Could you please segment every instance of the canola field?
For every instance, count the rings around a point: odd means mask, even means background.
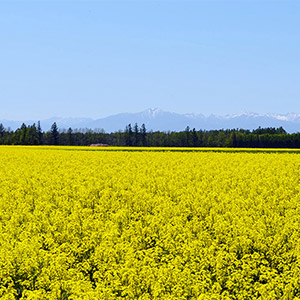
[[[221,151],[169,151],[139,151],[116,148],[95,149],[79,147],[18,147],[0,146],[0,299],[60,300],[174,299],[178,300],[241,299],[300,299],[300,154],[283,151]]]

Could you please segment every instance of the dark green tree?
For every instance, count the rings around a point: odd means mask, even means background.
[[[192,146],[194,147],[198,147],[198,136],[195,128],[193,128],[192,133]]]
[[[43,143],[43,133],[41,128],[40,121],[38,121],[37,126],[37,131],[38,135],[39,145],[42,145]]]
[[[28,126],[26,131],[25,144],[28,145],[38,145],[39,143],[39,138],[37,129],[35,123],[31,126]]]
[[[125,133],[125,140],[126,146],[132,146],[133,142],[133,135],[132,128],[131,124],[129,124],[126,126]]]
[[[188,125],[185,130],[186,139],[185,143],[184,147],[185,146],[189,147],[190,145],[190,139],[191,135],[190,132],[190,128]]]
[[[25,123],[22,123],[21,128],[20,126],[20,131],[19,144],[24,145],[28,144],[26,142],[28,141],[26,141],[27,125],[26,127]]]
[[[52,145],[58,145],[58,139],[59,135],[58,128],[56,122],[54,122],[51,127],[51,141]]]
[[[133,137],[134,138],[133,145],[135,146],[139,146],[140,138],[139,128],[137,123],[136,122],[134,126]]]
[[[0,137],[2,138],[4,135],[5,129],[2,123],[0,123]]]
[[[236,133],[234,130],[232,133],[232,147],[237,147],[237,138]]]
[[[67,132],[67,142],[69,146],[73,145],[73,133],[72,128],[69,128]]]
[[[5,129],[2,123],[0,123],[0,144],[4,144],[4,137]]]
[[[145,124],[143,123],[140,130],[141,138],[141,143],[143,147],[147,146],[147,142],[146,137],[147,139],[147,133]]]

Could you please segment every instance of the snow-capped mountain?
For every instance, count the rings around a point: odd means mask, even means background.
[[[179,131],[183,130],[187,127],[205,130],[242,128],[251,130],[260,127],[278,127],[282,126],[287,132],[300,132],[300,114],[291,113],[287,114],[269,114],[263,115],[255,113],[243,112],[239,114],[235,114],[222,116],[214,115],[205,116],[201,114],[194,114],[192,113],[182,114],[167,112],[157,108],[151,108],[138,113],[122,113],[95,120],[88,118],[61,118],[55,117],[41,121],[42,130],[49,130],[54,121],[58,124],[59,129],[66,129],[70,127],[73,129],[82,129],[86,128],[93,129],[103,129],[107,132],[112,132],[124,129],[130,122],[132,126],[136,123],[140,126],[145,123],[147,130],[174,131]],[[0,120],[4,127],[14,129],[20,127],[23,121],[18,121]],[[30,120],[23,123],[28,125],[38,122]]]

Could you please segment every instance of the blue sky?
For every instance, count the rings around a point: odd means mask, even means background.
[[[24,1],[0,1],[0,98],[1,104],[0,119],[25,120],[37,120],[55,116],[64,117],[86,117],[99,118],[121,112],[137,112],[152,107],[179,113],[228,114],[246,111],[261,113],[300,113],[300,1],[257,1],[253,0],[229,1],[163,1]]]

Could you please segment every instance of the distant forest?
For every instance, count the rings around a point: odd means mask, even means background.
[[[106,144],[112,146],[176,147],[239,147],[262,148],[300,148],[300,133],[288,134],[282,127],[278,128],[259,128],[251,131],[242,129],[198,130],[187,127],[182,131],[177,132],[173,131],[164,132],[160,131],[148,131],[143,123],[139,128],[138,124],[128,124],[125,129],[117,132],[107,133],[103,130],[79,129],[72,130],[72,128],[60,130],[54,122],[50,130],[45,132],[41,130],[40,121],[39,123],[27,126],[23,123],[20,128],[14,131],[6,128],[0,123],[0,145],[63,145],[86,146],[92,144]]]

